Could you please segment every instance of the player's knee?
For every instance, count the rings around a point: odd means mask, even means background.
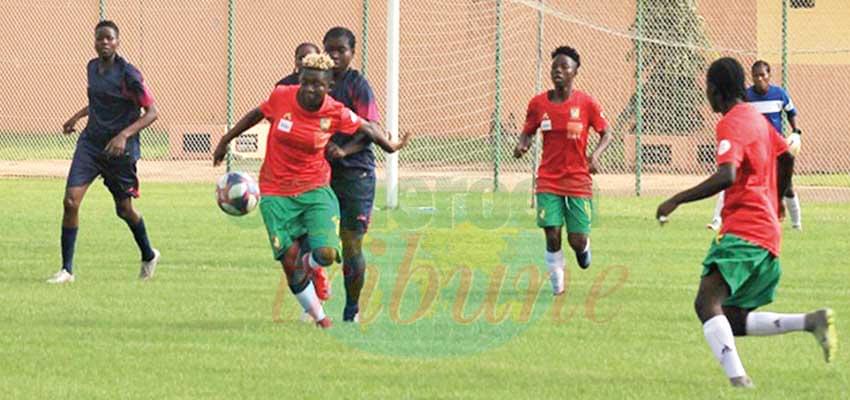
[[[587,237],[584,235],[570,235],[568,239],[570,247],[576,252],[583,252],[587,247]]]
[[[298,264],[298,257],[300,253],[300,249],[299,242],[296,240],[287,250],[284,254],[281,260],[285,271],[289,268],[295,268]]]
[[[128,221],[132,219],[133,215],[133,211],[131,207],[129,207],[122,205],[116,205],[115,212],[116,210],[116,215],[123,220]]]
[[[336,249],[327,247],[317,249],[313,252],[313,256],[316,262],[325,267],[332,265],[336,259],[337,255]]]
[[[362,252],[362,242],[363,234],[352,232],[344,231],[341,235],[341,240],[343,249],[343,255],[346,259],[349,258],[359,256]]]
[[[74,213],[78,212],[80,205],[80,201],[71,196],[67,195],[63,197],[63,208],[65,213]]]
[[[354,257],[345,257],[343,265],[343,273],[345,277],[354,277],[362,275],[365,271],[366,267],[365,259],[361,254]]]

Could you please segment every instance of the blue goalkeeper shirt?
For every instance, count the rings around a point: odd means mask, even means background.
[[[797,115],[796,108],[785,90],[777,86],[769,85],[767,93],[761,94],[756,91],[754,85],[748,88],[746,94],[746,100],[751,104],[762,114],[766,117],[778,133],[782,134],[782,112],[784,111],[788,117],[793,117]]]

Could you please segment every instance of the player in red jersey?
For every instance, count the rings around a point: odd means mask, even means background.
[[[827,362],[832,360],[837,344],[833,313],[830,309],[823,309],[804,314],[783,314],[753,311],[757,308],[772,302],[781,273],[779,259],[781,236],[779,217],[785,211],[781,209],[782,196],[790,184],[794,161],[783,138],[775,133],[765,118],[750,104],[745,103],[744,70],[734,58],[722,58],[712,63],[707,73],[706,94],[713,110],[723,115],[716,128],[718,170],[705,181],[694,187],[677,194],[658,207],[656,217],[663,224],[678,205],[706,198],[725,190],[726,198],[722,212],[724,222],[703,263],[703,272],[695,303],[696,313],[702,323],[705,338],[733,386],[752,387],[752,382],[746,373],[736,350],[734,336],[752,335],[759,336],[798,331],[811,331],[822,347]]]
[[[277,86],[265,102],[242,117],[232,129],[222,138],[213,155],[214,165],[219,165],[226,155],[229,142],[264,118],[270,121],[267,149],[260,173],[261,210],[275,259],[281,261],[291,290],[301,305],[322,328],[330,328],[330,322],[319,300],[326,294],[328,282],[322,268],[332,265],[339,253],[337,226],[339,222],[339,206],[336,198],[329,186],[331,173],[330,166],[325,158],[325,148],[335,131],[350,135],[363,133],[389,153],[396,151],[405,145],[405,139],[398,143],[388,141],[381,129],[360,117],[327,95],[332,79],[333,60],[326,54],[312,54],[304,57],[299,86]],[[298,246],[293,239],[308,233],[311,251],[297,261]]]
[[[537,214],[537,225],[545,230],[546,250],[545,260],[549,270],[554,293],[558,295],[564,292],[564,257],[561,248],[561,227],[566,223],[569,243],[575,254],[579,267],[586,270],[591,264],[590,239],[592,208],[592,183],[591,174],[599,171],[599,158],[611,142],[611,135],[605,131],[608,125],[599,103],[588,94],[573,88],[573,82],[580,66],[580,55],[572,47],[559,47],[552,52],[551,78],[555,88],[539,94],[529,102],[524,129],[514,152],[515,157],[520,158],[529,150],[533,136],[539,128],[543,135],[543,151],[536,184]],[[590,156],[586,156],[589,128],[593,128],[601,137],[598,145]]]

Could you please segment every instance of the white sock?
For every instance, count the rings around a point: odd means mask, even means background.
[[[799,195],[795,195],[794,197],[784,197],[785,204],[791,218],[792,225],[799,226],[801,223],[801,209],[799,199]]]
[[[308,259],[307,264],[309,268],[313,269],[322,268],[322,265],[317,262],[312,254],[313,253],[309,253],[304,256]]]
[[[721,191],[718,195],[716,201],[712,222],[721,220],[721,215],[724,204],[725,195],[725,191]]]
[[[746,331],[747,335],[758,336],[763,336],[780,334],[788,332],[805,330],[805,314],[783,314],[768,312],[750,312],[747,317],[746,324]]]
[[[322,321],[326,316],[324,312],[323,307],[316,294],[312,282],[309,282],[305,289],[294,295],[304,310],[313,317],[315,321]]]
[[[545,252],[545,261],[549,271],[554,291],[558,293],[564,290],[563,286],[564,272],[564,268],[565,264],[563,250],[560,250],[556,252]]]
[[[731,327],[725,315],[717,315],[703,324],[704,335],[713,353],[722,366],[728,378],[742,377],[746,375],[744,368],[738,355]]]

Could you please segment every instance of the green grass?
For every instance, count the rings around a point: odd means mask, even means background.
[[[663,230],[651,219],[659,198],[600,198],[593,236],[594,267],[580,272],[569,255],[570,286],[559,321],[552,317],[553,300],[542,272],[543,238],[526,206],[527,195],[421,192],[402,196],[403,210],[376,212],[366,247],[375,285],[366,315],[374,319],[357,327],[339,323],[344,293],[338,266],[334,267],[335,295],[325,307],[338,324],[325,333],[297,320],[299,312],[291,295],[285,291],[277,323],[273,311],[280,280],[258,212],[240,219],[226,216],[215,208],[210,185],[144,184],[138,207],[143,210],[152,241],[164,254],[155,281],[138,283],[138,253],[124,223],[116,218],[106,189],[94,184],[83,204],[75,265],[78,281],[62,288],[42,283],[60,265],[59,234],[62,180],[0,180],[0,349],[0,397],[17,399],[72,398],[563,398],[700,399],[733,398],[850,398],[850,364],[845,350],[832,365],[824,365],[819,347],[807,333],[737,341],[746,368],[758,386],[755,391],[732,390],[706,344],[692,308],[701,262],[712,236],[703,227],[714,204],[712,200],[681,207]],[[847,227],[850,211],[844,204],[805,204],[806,232],[786,231],[783,258],[784,274],[776,302],[766,308],[779,312],[803,311],[826,305],[835,308],[841,330],[850,316]],[[502,323],[489,323],[484,316],[473,322],[457,322],[475,312],[500,265],[507,271],[494,313],[508,312]],[[463,267],[475,278],[461,315],[455,315]],[[421,315],[416,312],[431,278],[437,283],[433,302]],[[529,313],[522,311],[530,281],[543,283]],[[418,268],[403,294],[398,294],[398,274],[406,268]]]
[[[73,154],[78,137],[78,133],[66,135],[58,132],[24,133],[0,132],[0,160],[8,160],[12,161],[27,160],[71,159]],[[141,131],[141,148],[143,157],[151,159],[167,157],[169,153],[169,144],[167,131],[148,130]]]

